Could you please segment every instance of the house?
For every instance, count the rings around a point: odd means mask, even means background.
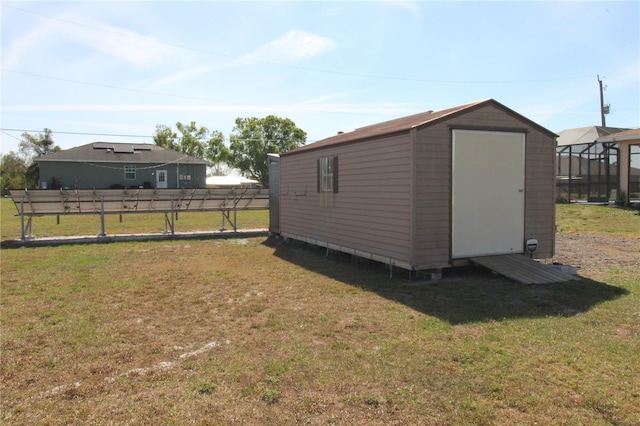
[[[49,154],[36,158],[39,168],[40,189],[70,188],[74,189],[139,188],[205,188],[207,161],[150,144],[95,142],[89,144]]]
[[[438,111],[430,111],[345,132],[276,156],[269,156],[270,172],[270,188],[276,188],[271,201],[270,229],[272,233],[364,257],[409,270],[436,270],[462,263],[469,258],[488,255],[524,253],[527,240],[537,240],[536,258],[548,258],[554,254],[555,232],[555,175],[554,170],[555,134],[494,100],[490,99]]]
[[[600,137],[596,142],[604,145],[609,144],[617,150],[619,156],[618,161],[619,166],[618,199],[626,204],[640,202],[640,129],[631,129]]]
[[[628,130],[624,128],[595,126],[579,127],[560,131],[557,143],[556,155],[557,197],[559,201],[573,201],[606,202],[615,196],[620,185],[619,151],[615,143],[603,142],[599,139]]]

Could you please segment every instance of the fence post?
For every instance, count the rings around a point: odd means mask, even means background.
[[[101,204],[101,232],[99,235],[99,237],[104,237],[106,236],[105,227],[105,219],[104,214],[105,216],[104,209],[104,195],[102,195],[100,196]]]
[[[236,194],[234,190],[234,219],[233,224],[234,232],[237,232],[237,207]]]
[[[24,219],[24,197],[23,195],[20,199],[20,207],[21,227],[21,240],[24,242],[26,238],[25,234]]]
[[[174,197],[172,194],[171,199],[171,235],[174,235]]]

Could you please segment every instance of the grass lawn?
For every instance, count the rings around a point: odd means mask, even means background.
[[[453,269],[440,282],[410,282],[398,272],[392,280],[380,265],[350,262],[340,254],[325,257],[325,250],[263,238],[250,239],[157,241],[39,247],[2,246],[1,255],[1,308],[0,424],[270,424],[575,425],[640,425],[640,281],[637,267],[613,267],[598,278],[545,286],[523,286],[481,270]],[[596,214],[586,206],[558,206],[558,227],[561,232],[640,236],[637,217],[620,208]],[[100,228],[99,216],[84,216],[84,225],[64,216],[58,226],[54,217],[34,218],[35,235],[96,234]],[[20,226],[12,205],[2,200],[2,240],[19,238]],[[112,233],[145,231],[138,228],[163,226],[163,215],[144,218],[144,226],[126,217],[122,225],[115,216]],[[177,228],[199,229],[211,220],[183,214]],[[267,227],[267,212],[251,212],[257,216],[244,219],[254,228]],[[607,214],[614,214],[617,231],[606,231]],[[626,218],[637,225],[626,230]]]
[[[604,235],[635,236],[640,236],[640,219],[637,215],[637,210],[627,208],[602,205],[572,204],[556,204],[557,224],[557,228],[558,232],[569,234],[582,233],[588,233]]]

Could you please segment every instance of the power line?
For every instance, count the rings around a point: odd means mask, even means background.
[[[3,68],[1,68],[2,71],[12,73],[34,77],[72,83],[119,90],[152,95],[157,95],[178,98],[211,102],[216,102],[216,101],[204,98],[173,94],[149,91],[138,89],[127,88],[123,87],[98,83],[62,78],[27,72],[19,71]],[[239,104],[232,102],[226,102],[230,104]]]
[[[127,33],[111,29],[98,27],[91,25],[48,15],[43,14],[9,5],[2,3],[1,6],[38,16],[44,18],[58,21],[95,30],[114,34],[122,36],[126,38],[136,38],[145,40],[175,48],[226,57],[233,59],[241,58],[238,56],[217,52],[170,43],[133,33]]]
[[[19,141],[21,141],[22,140],[6,132],[5,130],[13,130],[11,129],[0,129],[0,131],[7,136],[8,136]]]
[[[118,134],[95,133],[79,132],[59,131],[55,131],[51,130],[51,134],[66,134],[75,135],[98,136],[126,137],[139,138],[149,138],[154,137],[149,135],[140,135]],[[15,128],[0,128],[0,131],[12,131],[17,132],[38,133],[43,131],[41,130],[15,129]],[[13,135],[8,135],[10,136],[15,138]]]
[[[59,131],[50,130],[52,134],[64,134],[88,136],[96,136],[119,137],[142,138],[153,138],[155,135],[136,135],[120,134],[98,133],[79,132]],[[0,131],[17,140],[21,140],[7,133],[6,132],[37,133],[41,133],[41,130],[20,129],[10,128],[0,128]],[[249,138],[239,138],[235,140],[238,140],[247,142],[251,141],[272,142],[278,142],[280,140],[256,138],[253,139]],[[223,138],[223,142],[230,142],[232,138],[228,137]],[[311,143],[317,140],[307,140],[306,143]]]
[[[188,157],[188,155],[183,155],[185,156],[179,158],[162,164],[158,164],[151,166],[140,167],[136,167],[136,170],[148,170],[155,169],[176,163]],[[118,170],[123,170],[126,166],[118,167],[107,166],[100,164],[84,161],[78,162],[84,165],[105,169]]]
[[[146,94],[171,97],[192,100],[196,100],[211,103],[222,103],[247,107],[264,108],[264,105],[228,101],[214,100],[205,98],[157,92],[128,88],[117,86],[63,78],[33,73],[14,70],[4,68],[0,68],[1,72],[6,72],[40,78],[66,82],[77,84],[82,84],[92,86]],[[350,114],[355,115],[359,114],[358,112],[342,111],[325,111],[326,113],[341,114]],[[370,113],[367,115],[381,115],[374,113]]]

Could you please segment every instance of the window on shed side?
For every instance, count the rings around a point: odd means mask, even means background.
[[[318,170],[318,192],[325,193],[338,193],[338,156],[326,156],[318,159],[317,172]]]
[[[124,176],[125,180],[135,180],[136,178],[136,167],[131,165],[125,165],[124,168]]]

